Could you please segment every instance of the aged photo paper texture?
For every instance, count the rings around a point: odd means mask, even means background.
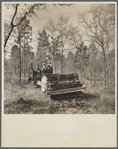
[[[117,147],[117,3],[115,2],[2,2],[2,75],[2,116],[1,141],[2,147]]]

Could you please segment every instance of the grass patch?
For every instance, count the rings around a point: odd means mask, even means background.
[[[36,87],[29,84],[28,84],[26,80],[22,83],[21,87],[17,82],[17,78],[15,83],[11,85],[11,82],[6,82],[5,86],[6,86],[4,93],[4,99],[5,97],[4,104],[4,113],[7,114],[114,114],[115,112],[115,89],[114,87],[110,88],[102,85],[91,86],[90,82],[86,82],[87,91],[83,93],[77,93],[69,94],[62,96],[51,96],[51,98],[44,93],[41,92],[40,88],[36,88]],[[11,88],[12,86],[12,90],[10,90]]]

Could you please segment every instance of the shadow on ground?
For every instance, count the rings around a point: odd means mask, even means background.
[[[53,100],[63,100],[61,101],[65,100],[69,101],[75,99],[76,101],[79,100],[77,101],[82,100],[84,100],[82,99],[87,100],[91,99],[95,98],[93,99],[98,99],[100,96],[96,94],[97,95],[85,93],[80,92],[78,93],[74,93],[66,94],[56,95],[52,95],[51,98]]]

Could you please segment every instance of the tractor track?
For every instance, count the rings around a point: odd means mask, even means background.
[[[57,100],[55,99],[59,100],[62,99],[60,100],[65,99],[66,99],[70,100],[75,98],[79,98],[78,99],[84,96],[82,92],[77,92],[75,93],[70,93],[57,95],[52,95],[49,97],[53,100]]]

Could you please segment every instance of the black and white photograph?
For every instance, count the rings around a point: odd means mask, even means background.
[[[7,1],[1,3],[1,11],[2,15],[1,25],[2,31],[1,35],[2,51],[1,49],[2,57],[2,91],[1,110],[2,114],[1,123],[1,146],[4,147],[117,147],[117,2],[110,1],[108,2],[103,1],[99,2],[78,2],[63,2],[59,1],[55,2],[37,1],[38,2],[24,1]]]
[[[4,113],[7,114],[115,114],[115,36],[115,3],[97,3],[93,4],[89,3],[47,3],[32,3],[28,2],[16,3],[4,2],[3,7],[4,47]]]

